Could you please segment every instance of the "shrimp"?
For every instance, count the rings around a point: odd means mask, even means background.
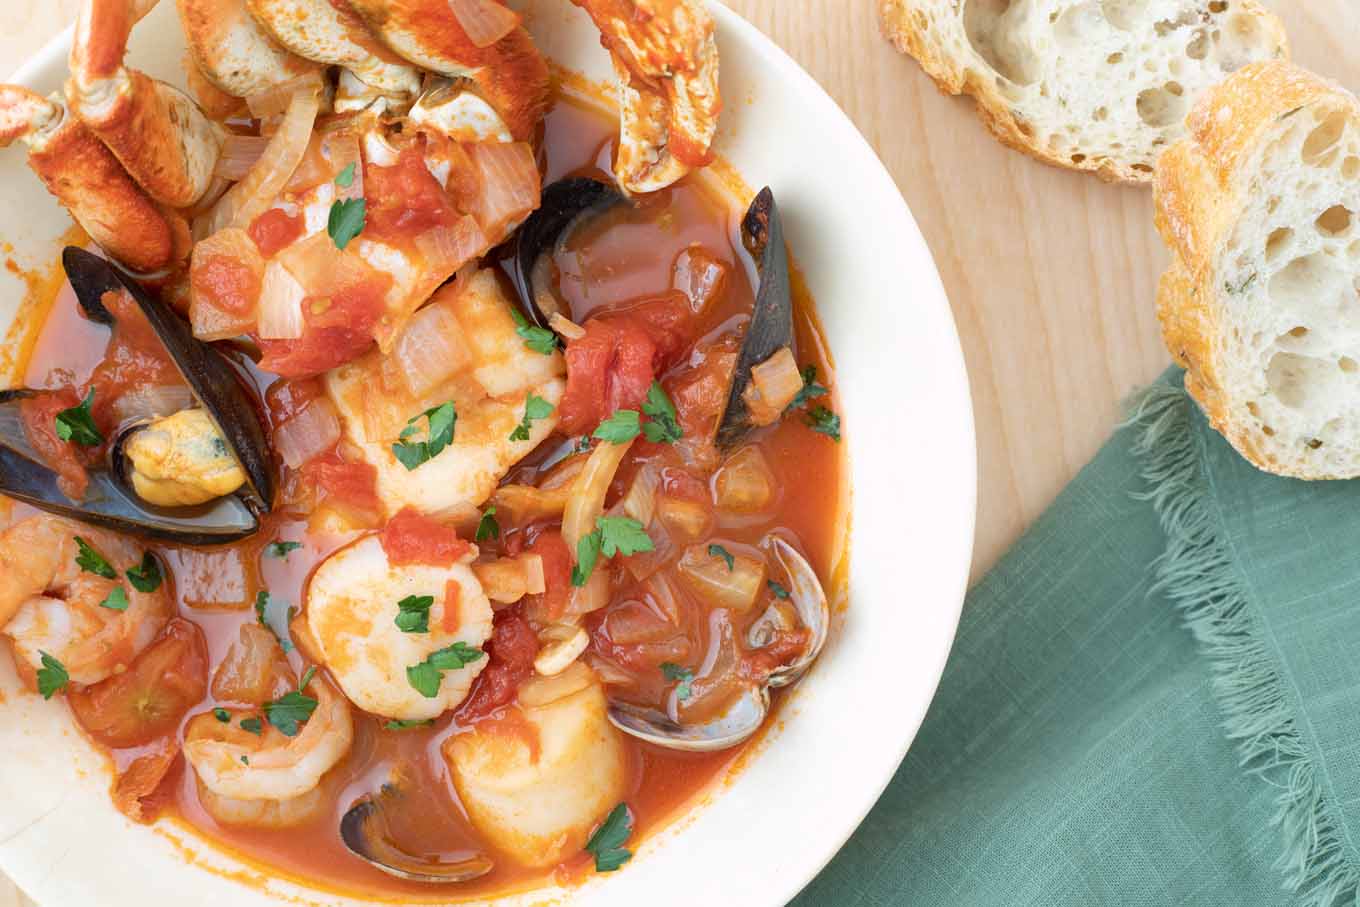
[[[325,678],[315,676],[303,693],[315,699],[316,707],[295,736],[288,737],[255,710],[222,710],[229,718],[224,722],[212,711],[195,716],[186,726],[183,753],[201,785],[213,794],[203,805],[211,810],[214,803],[222,807],[221,821],[256,818],[261,821],[306,813],[300,800],[316,790],[323,777],[347,755],[353,742],[354,730],[350,704]],[[252,718],[260,722],[259,734],[241,725]]]
[[[470,545],[464,558],[446,566],[419,564],[392,565],[379,536],[370,536],[334,554],[316,569],[306,592],[304,617],[319,654],[348,697],[365,711],[400,720],[428,720],[460,704],[488,660],[478,656],[458,667],[441,671],[434,689],[418,690],[407,669],[428,661],[434,653],[462,644],[464,652],[477,649],[491,636],[492,606],[468,563],[477,553]],[[413,597],[426,606],[423,619],[402,614],[403,605]],[[425,628],[411,631],[399,623],[403,616]]]
[[[36,671],[42,667],[44,653],[62,664],[74,685],[86,686],[95,684],[123,670],[155,640],[171,616],[172,606],[164,583],[151,592],[142,592],[125,579],[128,570],[141,564],[144,552],[118,535],[45,514],[21,521],[0,533],[0,629],[12,639],[17,657]],[[100,565],[82,552],[81,541],[106,563]],[[115,574],[116,579],[97,573],[94,569]]]
[[[350,447],[377,470],[377,492],[388,517],[408,506],[448,521],[472,520],[509,468],[540,445],[557,425],[556,409],[564,391],[564,362],[559,352],[542,353],[528,348],[517,332],[510,305],[490,269],[443,288],[396,341],[391,355],[374,352],[325,375],[325,389],[340,415],[343,434]],[[408,428],[420,421],[420,413],[451,402],[458,415],[449,444],[414,468],[407,468],[394,453],[394,443],[408,439]],[[440,365],[448,374],[431,384],[421,376],[412,377],[402,364],[428,344],[442,349]],[[525,418],[531,396],[554,408],[544,417]],[[413,380],[423,382],[415,393],[410,386]]]

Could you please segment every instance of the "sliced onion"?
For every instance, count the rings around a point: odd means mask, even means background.
[[[766,569],[764,562],[739,554],[734,556],[732,567],[729,568],[725,560],[710,554],[705,546],[695,545],[686,549],[677,566],[678,574],[694,593],[715,607],[727,608],[739,612],[749,610],[755,603],[765,583]]]
[[[567,318],[559,312],[553,312],[548,320],[549,327],[555,332],[567,340],[579,340],[587,334],[584,328]]]
[[[448,0],[451,9],[470,41],[478,48],[485,48],[495,44],[521,24],[519,15],[495,0]]]
[[[271,631],[254,622],[241,625],[238,639],[233,643],[215,672],[211,687],[214,698],[223,701],[260,705],[274,698],[281,687],[286,690],[289,667],[277,639]]]
[[[114,417],[121,424],[162,418],[192,407],[196,404],[192,393],[186,385],[141,386],[118,396],[112,406]]]
[[[729,513],[744,514],[758,513],[769,507],[775,495],[776,481],[766,459],[758,447],[753,445],[744,447],[732,455],[718,472],[714,480],[715,502],[720,509]]]
[[[209,236],[230,225],[245,229],[270,206],[289,181],[306,152],[320,105],[319,93],[313,88],[303,88],[293,94],[285,116],[257,163],[243,179],[224,195],[208,216],[205,231]]]
[[[274,445],[288,467],[295,468],[328,451],[338,443],[341,437],[341,429],[335,409],[328,399],[317,398],[291,419],[279,426],[274,433]]]
[[[476,213],[484,233],[493,243],[502,238],[509,227],[516,224],[540,205],[541,180],[532,147],[525,143],[481,143],[470,146],[469,151],[481,177],[481,192],[477,202]]]
[[[285,191],[299,193],[313,188],[324,183],[330,183],[350,166],[354,165],[352,182],[346,187],[336,186],[337,199],[363,198],[363,165],[358,137],[347,129],[342,131],[332,130],[314,134],[306,152],[285,187]]]
[[[659,522],[671,533],[684,540],[696,540],[708,533],[712,526],[712,516],[709,510],[704,504],[685,497],[662,495],[657,501],[657,517]]]
[[[427,273],[442,275],[439,279],[440,284],[465,264],[483,253],[488,245],[481,228],[473,217],[466,215],[451,226],[438,226],[416,237],[415,245],[425,260]]]
[[[215,167],[214,176],[234,182],[244,178],[256,164],[267,148],[269,141],[268,137],[230,134],[226,139]]]
[[[472,568],[488,598],[494,603],[506,605],[520,601],[526,595],[544,593],[544,577],[541,556],[525,554],[514,558],[506,558],[474,564]]]
[[[606,494],[623,459],[631,448],[633,441],[623,444],[599,443],[592,452],[580,476],[575,482],[563,516],[562,535],[572,555],[573,563],[577,560],[578,544],[582,538],[594,531],[597,519],[603,513]]]
[[[660,480],[659,472],[649,463],[638,470],[622,501],[622,510],[630,517],[638,521],[644,526],[650,526],[656,509],[656,501]]]
[[[419,397],[470,366],[472,362],[472,353],[457,318],[444,305],[434,304],[418,311],[399,336],[394,347],[394,355],[402,380],[413,396]]]
[[[773,424],[803,389],[804,382],[792,352],[788,347],[782,347],[765,361],[753,367],[751,373],[751,381],[743,395],[752,422],[759,426]]]
[[[276,258],[303,287],[307,297],[328,297],[336,295],[345,289],[367,281],[373,277],[374,269],[355,251],[358,243],[343,251],[336,248],[333,241],[326,232],[313,234],[282,251]]]
[[[305,327],[302,308],[303,301],[308,295],[306,288],[295,278],[278,258],[267,265],[262,286],[257,327],[259,338],[267,340],[293,340],[301,337]]]
[[[546,579],[541,555],[527,553],[519,555],[517,559],[522,566],[525,581],[526,593],[532,595],[540,595],[546,592]]]
[[[318,72],[310,72],[303,75],[279,84],[246,99],[252,117],[262,120],[285,113],[294,98],[299,92],[310,91],[319,97],[324,88],[321,76]]]
[[[238,228],[226,228],[199,242],[194,246],[190,269],[189,292],[189,318],[195,337],[201,340],[212,341],[236,337],[254,330],[257,322],[258,299],[262,292],[266,264],[255,243],[246,231]],[[221,273],[213,274],[216,269],[225,268],[234,270],[238,267],[244,271],[239,277],[248,275],[249,280],[228,283],[229,288],[245,295],[245,304],[228,304],[222,297]]]

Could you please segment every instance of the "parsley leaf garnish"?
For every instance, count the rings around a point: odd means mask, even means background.
[[[549,356],[556,352],[558,345],[558,338],[551,330],[531,325],[522,313],[515,308],[511,308],[511,314],[517,325],[516,334],[523,339],[526,347],[535,352]]]
[[[572,582],[575,587],[585,587],[601,554],[608,559],[620,554],[626,556],[653,551],[654,544],[639,521],[626,517],[601,516],[597,520],[597,528],[591,533],[581,538],[577,547],[577,564],[573,570]]]
[[[295,737],[299,731],[299,724],[307,721],[318,706],[318,700],[296,691],[291,691],[278,699],[265,704],[264,708],[270,724],[276,728],[287,737]]]
[[[726,564],[729,571],[734,570],[734,557],[724,546],[717,544],[709,544],[707,551],[710,556],[721,558]]]
[[[434,596],[416,596],[412,595],[404,598],[398,602],[399,612],[395,619],[395,624],[403,633],[428,633],[430,612],[434,601]]]
[[[163,577],[159,565],[156,559],[150,552],[146,552],[139,566],[126,570],[126,576],[136,590],[145,593],[155,592],[162,585]]]
[[[356,175],[357,167],[357,162],[351,162],[348,166],[341,171],[334,179],[335,184],[342,188],[348,188],[352,186]]]
[[[119,612],[123,612],[127,610],[130,603],[126,592],[120,584],[114,588],[103,601],[100,602],[100,607]]]
[[[818,369],[816,365],[810,364],[800,370],[804,385],[786,409],[786,411],[800,408],[815,398],[823,396],[829,393],[829,389],[817,382]]]
[[[824,406],[819,406],[807,415],[807,423],[815,432],[825,435],[832,440],[839,443],[841,436],[841,417],[832,412]]]
[[[490,505],[481,517],[475,535],[475,541],[480,543],[489,539],[500,539],[500,526],[495,517],[496,509],[495,505]]]
[[[687,701],[692,696],[692,683],[694,679],[693,671],[671,662],[663,662],[660,667],[664,676],[667,681],[679,681],[676,690],[677,698],[681,701]]]
[[[244,754],[240,756],[240,760],[243,764],[248,766],[250,764],[248,756]]]
[[[442,682],[442,673],[436,668],[427,662],[422,662],[416,665],[407,667],[406,671],[409,684],[426,698],[436,698]]]
[[[75,563],[84,571],[109,579],[117,579],[117,573],[109,562],[82,537],[76,535],[75,540],[77,544],[78,552]]]
[[[60,411],[55,418],[55,428],[58,438],[64,441],[71,441],[81,446],[92,447],[102,444],[105,439],[94,424],[91,411],[91,406],[96,392],[92,387],[82,402],[76,406]]]
[[[337,248],[343,251],[351,241],[363,232],[366,224],[366,200],[361,198],[337,200],[333,203],[329,213],[327,231]]]
[[[649,442],[673,444],[681,439],[682,432],[679,426],[677,412],[672,402],[659,382],[653,380],[641,409],[651,420],[642,428],[646,438]]]
[[[450,401],[426,411],[410,419],[392,449],[395,456],[408,471],[413,470],[443,452],[453,441],[457,417],[454,402]],[[428,420],[428,433],[426,441],[409,441],[419,430],[416,424],[421,419]]]
[[[216,720],[222,723],[229,723],[231,719],[231,714],[226,708],[215,708],[212,713]]]
[[[426,660],[416,665],[406,667],[408,683],[426,698],[435,698],[442,683],[442,679],[444,671],[457,670],[481,659],[485,654],[482,650],[471,647],[459,640],[450,646],[431,653]]]
[[[427,719],[425,720],[389,720],[383,726],[384,730],[393,731],[403,731],[416,728],[434,726],[434,719]]]
[[[302,543],[294,541],[276,541],[269,544],[266,548],[266,553],[269,557],[281,559],[287,559],[288,555],[293,551],[302,548]]]
[[[788,599],[790,595],[789,591],[779,583],[773,580],[767,580],[767,586],[772,593],[777,599],[784,600]]]
[[[41,663],[42,667],[37,671],[36,677],[39,691],[44,699],[50,699],[55,693],[63,690],[68,686],[70,678],[66,669],[59,661],[45,652],[40,651]]]
[[[263,722],[257,717],[251,717],[241,721],[239,726],[244,730],[260,737],[263,733]]]
[[[530,441],[531,422],[546,418],[551,415],[554,410],[553,405],[544,399],[533,394],[529,394],[526,400],[524,418],[509,437],[509,441]]]
[[[617,411],[601,422],[591,437],[617,445],[625,444],[631,441],[641,433],[640,416],[639,411],[626,409]]]
[[[596,871],[602,873],[616,871],[631,859],[632,853],[621,846],[628,840],[632,830],[633,820],[626,803],[619,803],[586,843],[586,850],[594,856]]]
[[[577,549],[577,563],[573,569],[572,578],[572,585],[579,588],[586,585],[594,569],[599,556],[602,543],[602,534],[598,529],[582,537],[578,542]]]

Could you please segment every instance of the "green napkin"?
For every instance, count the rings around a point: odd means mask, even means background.
[[[970,595],[943,682],[919,736],[884,797],[835,861],[795,900],[794,905],[1203,905],[1356,904],[1360,869],[1360,557],[1351,546],[1360,534],[1360,483],[1302,483],[1258,473],[1210,429],[1173,373],[1140,397],[1135,414],[1008,556]]]

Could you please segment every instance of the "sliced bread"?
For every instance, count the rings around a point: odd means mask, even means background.
[[[981,118],[1002,142],[1052,164],[1092,172],[1109,181],[1150,182],[1157,154],[1184,135],[1182,120],[1202,92],[1248,62],[1287,58],[1287,39],[1280,20],[1254,0],[879,0],[883,30],[899,49],[915,58],[945,93],[974,95]]]
[[[1174,257],[1160,285],[1158,308],[1166,344],[1187,371],[1185,385],[1215,426],[1247,458],[1265,471],[1307,479],[1360,477],[1360,100],[1338,85],[1285,62],[1250,65],[1207,93],[1188,119],[1189,137],[1168,150],[1158,162],[1155,195],[1158,228]]]

